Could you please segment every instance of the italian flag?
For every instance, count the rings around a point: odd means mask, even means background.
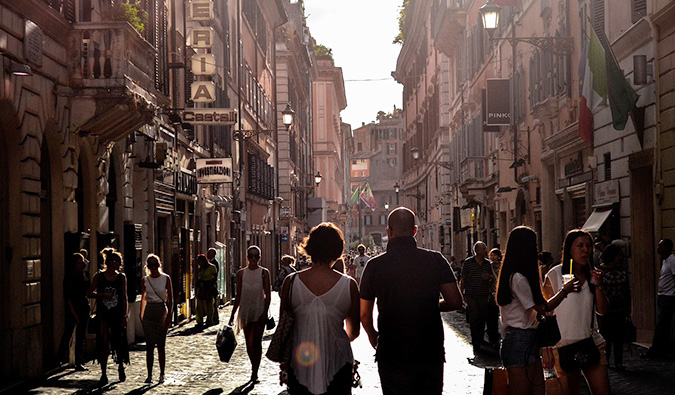
[[[584,43],[579,66],[579,79],[580,89],[578,133],[587,145],[591,145],[593,132],[593,115],[592,111],[600,102],[606,98],[608,93],[607,84],[607,73],[605,51],[593,29],[591,29],[591,37]]]

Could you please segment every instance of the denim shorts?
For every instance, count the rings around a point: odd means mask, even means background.
[[[520,367],[525,367],[540,361],[539,348],[536,337],[536,328],[526,329],[507,327],[505,330],[505,336],[502,341],[500,353],[503,364],[505,368]]]

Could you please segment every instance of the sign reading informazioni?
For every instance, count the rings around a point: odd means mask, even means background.
[[[237,121],[237,112],[235,109],[223,108],[193,108],[187,109],[186,107],[180,114],[183,123],[207,125],[218,125],[222,126],[227,125],[234,125]]]
[[[233,181],[232,176],[232,158],[209,158],[205,159],[196,159],[196,175],[198,184],[221,183],[228,183]]]

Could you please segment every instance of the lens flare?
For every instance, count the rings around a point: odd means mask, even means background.
[[[317,362],[319,352],[317,346],[310,342],[303,342],[297,347],[295,357],[297,362],[302,366],[306,367],[311,366]]]

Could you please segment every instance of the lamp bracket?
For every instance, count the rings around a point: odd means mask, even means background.
[[[498,37],[491,40],[500,41],[508,41],[512,45],[516,45],[517,43],[522,42],[532,45],[544,51],[552,53],[559,56],[563,55],[567,55],[571,53],[574,47],[574,41],[572,37]]]

